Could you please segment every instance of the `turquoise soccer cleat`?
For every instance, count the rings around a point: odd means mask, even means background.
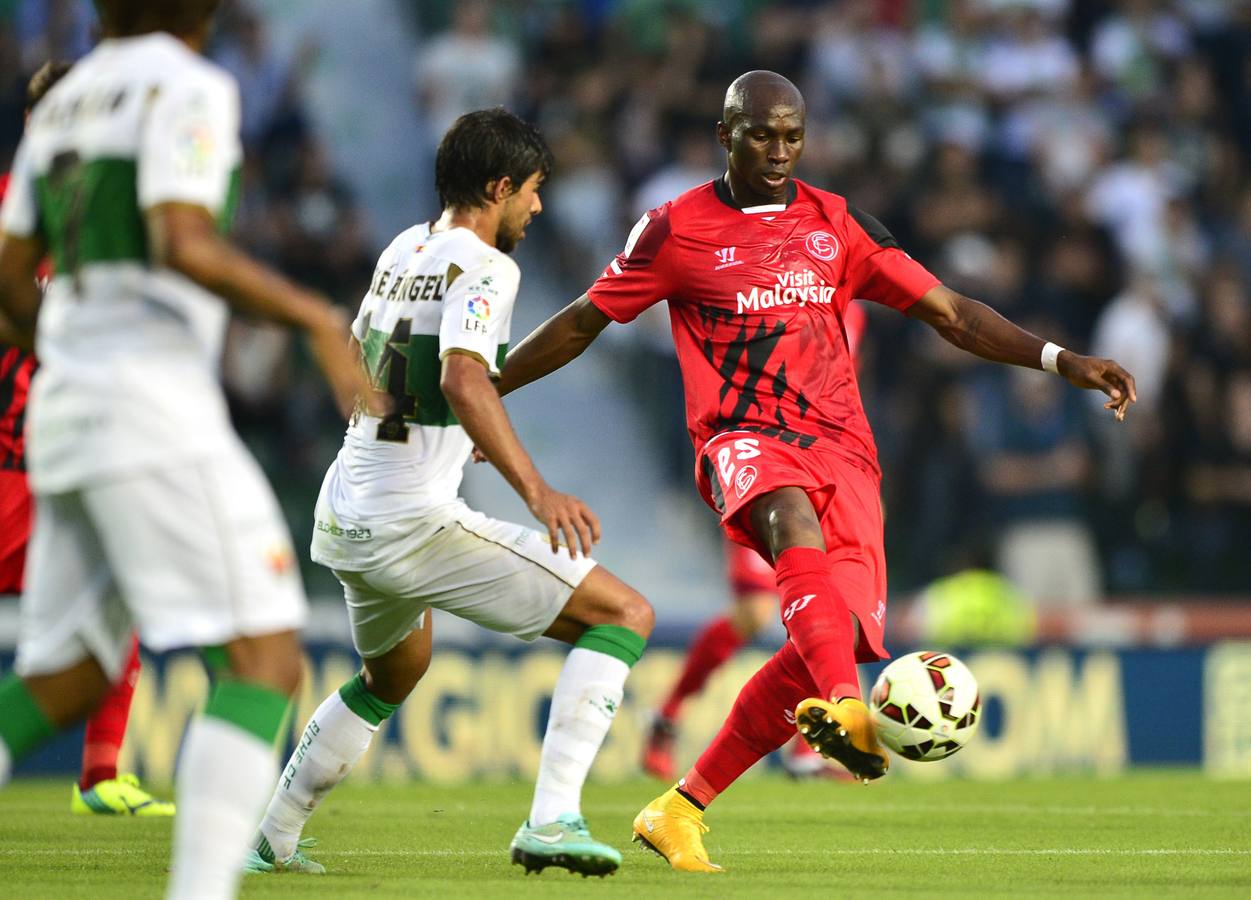
[[[527,874],[553,865],[586,876],[594,875],[602,877],[614,873],[620,866],[622,857],[619,851],[592,838],[585,819],[579,815],[563,814],[554,823],[532,828],[527,821],[520,826],[510,845],[512,863],[523,865]]]
[[[318,875],[325,874],[326,870],[324,866],[306,856],[302,851],[316,846],[317,841],[313,838],[301,839],[292,855],[280,861],[276,858],[266,839],[261,835],[253,847],[249,849],[243,868],[246,874],[281,873],[289,873]]]

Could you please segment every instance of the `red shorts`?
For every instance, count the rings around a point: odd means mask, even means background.
[[[726,540],[725,547],[728,580],[735,599],[759,593],[777,594],[776,577],[773,567],[759,552],[746,546]]]
[[[754,499],[785,486],[803,488],[821,521],[832,577],[859,624],[861,633],[856,660],[866,663],[889,657],[883,644],[887,587],[879,477],[822,442],[806,449],[758,433],[735,431],[716,435],[701,449],[697,463],[697,486],[706,503],[720,514],[723,531],[731,540],[768,558],[768,548],[756,537],[746,520],[746,512]]]
[[[6,470],[0,472],[0,594],[20,594],[22,587],[26,549],[30,534],[32,515],[31,499],[25,473],[18,471]]]

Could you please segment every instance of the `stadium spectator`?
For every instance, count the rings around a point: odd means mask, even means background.
[[[1102,578],[1092,532],[1083,518],[1084,494],[1093,467],[1081,398],[1067,394],[1063,387],[1035,372],[1011,370],[988,377],[986,388],[978,395],[979,425],[974,446],[983,459],[980,472],[991,518],[997,533],[997,569],[1029,596],[1044,604],[1071,605],[1095,602],[1100,596]]]
[[[521,79],[521,53],[512,42],[491,32],[492,5],[488,0],[468,0],[455,6],[452,26],[448,31],[434,37],[421,48],[416,60],[414,74],[418,100],[432,141],[436,141],[460,114],[471,110],[510,104]]]

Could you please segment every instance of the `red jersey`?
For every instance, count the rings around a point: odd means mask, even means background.
[[[690,191],[646,214],[635,226],[623,251],[588,291],[589,299],[611,319],[627,323],[657,301],[669,301],[673,336],[683,376],[688,428],[697,453],[712,436],[730,430],[755,431],[804,448],[826,441],[878,473],[876,448],[860,399],[846,325],[847,304],[859,297],[904,311],[940,281],[904,253],[880,222],[848,205],[844,198],[794,180],[789,203],[742,208],[735,206],[723,178]]]
[[[25,471],[24,427],[26,403],[31,377],[35,369],[35,361],[33,356],[15,347],[0,344],[0,471],[7,470]],[[9,179],[8,173],[0,176],[0,201],[5,197]]]

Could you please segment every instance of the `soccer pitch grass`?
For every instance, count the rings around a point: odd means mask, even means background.
[[[945,782],[932,784],[893,778],[868,786],[828,782],[792,782],[769,776],[738,784],[710,810],[707,847],[726,872],[715,876],[674,873],[661,859],[628,843],[632,817],[662,786],[644,781],[588,787],[584,810],[596,835],[621,847],[626,861],[615,877],[586,880],[555,868],[528,877],[508,860],[507,843],[529,807],[529,784],[343,786],[330,796],[307,830],[321,842],[311,855],[328,866],[327,876],[251,876],[245,880],[245,898],[528,897],[775,897],[799,894],[848,897],[987,896],[1164,896],[1251,897],[1251,782],[1214,782],[1189,772],[1151,772],[1107,780],[1064,778],[994,783]],[[0,895],[13,898],[160,897],[172,828],[168,820],[128,820],[76,817],[69,814],[69,782],[18,781],[0,793]]]

